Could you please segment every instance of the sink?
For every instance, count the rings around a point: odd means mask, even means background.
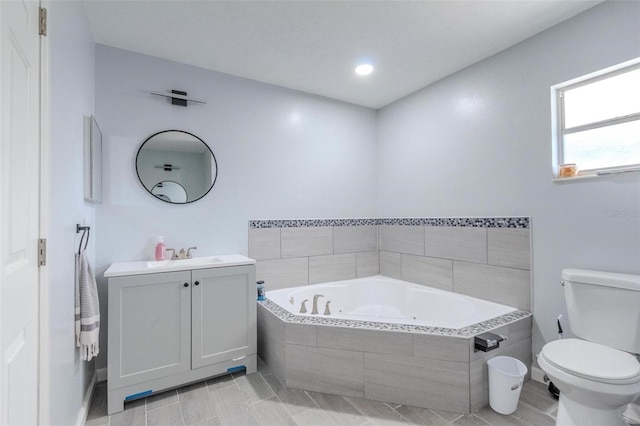
[[[223,261],[216,257],[196,257],[189,259],[177,259],[173,260],[153,261],[147,262],[147,267],[150,268],[168,268],[166,269],[177,268],[212,265]]]
[[[221,255],[196,257],[189,259],[183,259],[156,261],[142,261],[114,263],[104,272],[104,276],[108,278],[110,277],[158,273],[165,272],[175,272],[187,270],[214,268],[219,268],[232,266],[255,265],[255,260],[239,254],[232,254],[228,255]]]

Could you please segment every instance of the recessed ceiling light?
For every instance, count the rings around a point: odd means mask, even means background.
[[[367,75],[372,73],[374,68],[371,64],[361,64],[355,68],[355,73],[361,76]]]

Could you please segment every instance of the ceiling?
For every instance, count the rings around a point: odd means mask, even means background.
[[[323,96],[377,109],[418,90],[442,78],[490,56],[567,19],[601,2],[573,0],[512,0],[335,1],[323,0],[273,1],[117,0],[85,0],[84,4],[94,39],[98,43]],[[376,68],[370,76],[357,76],[353,69],[362,62],[371,62]]]

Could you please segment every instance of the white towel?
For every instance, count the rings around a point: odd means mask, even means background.
[[[82,360],[89,361],[99,353],[99,335],[100,319],[99,304],[96,281],[90,264],[84,250],[80,254],[76,253],[75,270],[75,321],[76,343],[80,350]]]

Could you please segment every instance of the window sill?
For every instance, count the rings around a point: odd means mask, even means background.
[[[569,177],[556,177],[552,178],[552,181],[557,183],[566,182],[573,182],[583,180],[587,180],[599,178],[603,178],[609,176],[615,176],[623,174],[636,173],[640,173],[640,169],[629,169],[631,170],[608,171],[607,173],[599,174],[591,174],[581,175]]]

